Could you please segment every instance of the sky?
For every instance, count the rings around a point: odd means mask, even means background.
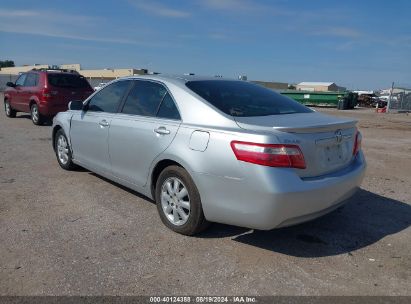
[[[49,64],[80,63],[83,68],[147,68],[151,71],[175,74],[190,72],[203,75],[220,75],[231,78],[246,74],[249,80],[258,80],[297,83],[303,81],[329,81],[353,89],[374,89],[390,87],[392,82],[398,85],[411,87],[411,0],[386,1],[382,0],[288,0],[151,0],[118,0],[114,1],[44,0],[0,1],[0,60],[14,60],[17,65],[40,63]]]

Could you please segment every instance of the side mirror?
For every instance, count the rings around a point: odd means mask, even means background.
[[[6,86],[11,87],[15,87],[15,84],[12,82],[8,82],[7,81]]]
[[[69,110],[83,110],[83,102],[81,101],[75,100],[77,101],[73,101],[69,102],[68,107]]]

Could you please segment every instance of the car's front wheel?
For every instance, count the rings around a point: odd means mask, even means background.
[[[54,144],[54,148],[58,162],[61,167],[66,170],[72,170],[76,168],[76,165],[73,163],[71,150],[69,145],[68,140],[63,130],[61,129],[60,129],[56,132]]]
[[[12,109],[10,104],[8,100],[5,100],[4,105],[5,109],[5,113],[7,117],[12,118],[16,117],[16,111],[13,109]]]
[[[41,113],[40,114],[38,106],[35,102],[31,107],[30,109],[31,114],[31,118],[32,122],[36,125],[41,125],[44,123],[45,119]]]
[[[168,228],[178,233],[186,235],[193,235],[202,231],[208,227],[208,223],[204,216],[199,193],[191,177],[186,170],[178,166],[169,166],[162,171],[157,181],[156,186],[155,197],[158,211],[162,221]]]

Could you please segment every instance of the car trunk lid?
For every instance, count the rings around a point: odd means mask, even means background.
[[[238,126],[246,130],[261,131],[275,134],[278,139],[279,143],[288,144],[295,144],[299,146],[303,153],[306,164],[306,169],[295,169],[298,175],[303,178],[314,177],[326,174],[343,168],[349,165],[353,158],[353,151],[356,132],[356,120],[344,118],[335,117],[315,112],[310,113],[302,113],[253,117],[234,117]]]

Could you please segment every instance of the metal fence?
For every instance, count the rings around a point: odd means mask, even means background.
[[[391,112],[411,112],[411,89],[394,87],[392,90],[388,103],[388,111]]]
[[[6,83],[9,82],[15,82],[18,76],[19,75],[12,75],[4,74],[0,74],[0,92],[2,92],[4,91],[6,87]]]

